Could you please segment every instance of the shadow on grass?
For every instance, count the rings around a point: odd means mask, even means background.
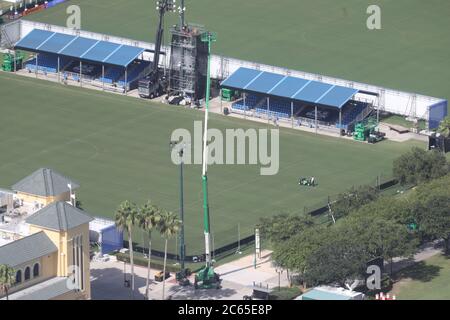
[[[396,273],[395,276],[396,280],[407,278],[423,282],[428,282],[432,280],[440,274],[442,267],[434,265],[428,265],[424,263],[426,262],[421,261]]]

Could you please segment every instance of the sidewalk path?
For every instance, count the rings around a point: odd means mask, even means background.
[[[415,254],[412,258],[400,258],[398,257],[393,259],[392,272],[395,273],[418,262],[426,260],[435,255],[443,252],[443,240],[437,240],[432,242],[424,244],[420,247],[419,252]],[[390,273],[390,261],[385,264],[385,271]]]

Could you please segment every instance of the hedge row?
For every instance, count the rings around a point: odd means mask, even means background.
[[[273,289],[270,294],[269,297],[270,300],[292,300],[302,294],[302,292],[300,288],[293,286],[295,287],[288,288],[290,287],[281,287],[280,289],[276,288]]]
[[[148,259],[145,258],[141,256],[133,256],[134,264],[137,265],[145,267],[149,266],[148,265]],[[117,260],[120,261],[130,263],[130,258],[128,253],[120,253],[120,252],[116,254]],[[151,264],[151,268],[159,270],[163,270],[164,265],[161,261],[154,259],[152,259]],[[166,264],[166,270],[170,272],[179,272],[180,270],[180,266],[178,265]]]

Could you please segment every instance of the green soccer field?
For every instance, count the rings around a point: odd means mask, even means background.
[[[78,194],[84,208],[94,215],[112,217],[118,204],[126,199],[142,203],[149,198],[161,207],[178,212],[178,168],[170,161],[169,142],[172,131],[177,128],[193,129],[193,120],[203,120],[203,112],[157,104],[134,98],[73,87],[69,87],[46,81],[0,72],[1,121],[0,132],[0,187],[6,188],[40,167],[51,167],[76,180],[81,185]],[[330,137],[319,136],[283,128],[280,135],[280,171],[275,176],[260,176],[258,166],[233,165],[211,166],[209,172],[212,227],[216,248],[236,240],[239,223],[242,236],[250,235],[259,218],[282,212],[302,213],[304,206],[311,206],[354,185],[375,183],[377,174],[390,174],[393,159],[414,145],[423,145],[413,142],[404,143],[386,142],[372,145]],[[186,238],[188,254],[201,252],[203,248],[201,170],[199,165],[189,165],[185,171]],[[235,128],[266,127],[266,125],[213,114],[211,118],[211,127],[220,129]],[[317,188],[300,188],[297,184],[298,176],[315,176],[319,184]],[[175,249],[175,240],[170,247]]]
[[[218,32],[218,40],[213,49],[218,54],[279,66],[339,77],[346,79],[450,99],[450,37],[448,37],[450,4],[448,0],[303,0],[257,0],[252,1],[230,0],[186,0],[188,21],[202,24],[211,30]],[[78,4],[81,9],[81,25],[82,29],[153,42],[157,23],[154,0],[73,0],[40,13],[31,15],[27,19],[56,24],[65,25],[67,17],[66,11],[67,5]],[[381,30],[370,31],[366,28],[367,9],[372,3],[381,6]],[[177,22],[177,15],[169,14],[166,20],[167,27]]]

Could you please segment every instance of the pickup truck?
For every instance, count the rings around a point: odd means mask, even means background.
[[[162,282],[164,279],[163,275],[163,271],[159,271],[161,272],[156,273],[154,277],[155,281]],[[165,278],[166,279],[170,277],[170,272],[166,271]]]

